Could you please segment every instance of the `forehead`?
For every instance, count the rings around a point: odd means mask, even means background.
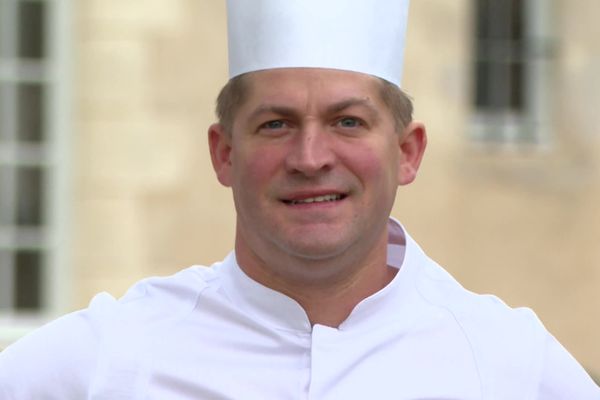
[[[246,104],[251,106],[261,102],[290,103],[324,105],[349,98],[357,98],[368,99],[376,106],[383,106],[381,95],[381,84],[380,80],[372,76],[356,72],[317,68],[282,68],[254,72],[247,75],[245,81],[248,92]]]

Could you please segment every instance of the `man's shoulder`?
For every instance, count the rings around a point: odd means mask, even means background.
[[[209,289],[219,286],[218,275],[215,270],[220,265],[215,263],[216,267],[209,267],[197,265],[186,268],[168,276],[154,277],[145,278],[137,282],[129,288],[125,295],[116,301],[123,309],[143,307],[150,304],[162,307],[181,307],[192,306],[202,292]]]
[[[104,376],[108,373],[98,366],[114,363],[119,365],[118,372],[127,371],[130,366],[135,367],[150,344],[157,344],[160,338],[194,309],[202,293],[218,288],[218,275],[211,267],[193,266],[166,277],[146,278],[134,284],[122,298],[118,299],[107,293],[101,293],[95,296],[86,308],[63,316],[36,330],[9,347],[0,354],[0,393],[8,398],[83,398],[97,376]],[[111,363],[99,361],[110,359]],[[47,393],[55,393],[51,397]],[[35,384],[31,382],[33,376]]]
[[[100,293],[93,298],[87,308],[83,311],[95,325],[95,329],[100,332],[107,330],[124,334],[127,329],[133,333],[150,325],[155,327],[167,324],[173,324],[189,315],[202,301],[204,295],[215,297],[208,294],[219,290],[220,284],[219,275],[216,270],[220,268],[222,263],[216,263],[209,267],[197,265],[183,269],[169,276],[153,277],[144,278],[132,285],[122,297],[118,299],[107,293]]]
[[[430,258],[404,230],[403,234],[406,238],[407,244],[401,269],[408,269],[402,275],[411,282],[419,297],[424,304],[452,316],[456,323],[470,329],[480,329],[485,330],[489,328],[510,329],[532,324],[543,330],[541,323],[533,311],[523,307],[512,308],[495,295],[477,293],[465,288],[444,268]]]
[[[536,315],[531,309],[523,307],[514,308],[509,306],[498,297],[486,294],[478,294],[466,289],[447,272],[431,260],[426,263],[418,277],[416,285],[420,295],[428,305],[446,315],[448,320],[460,331],[463,338],[468,345],[485,387],[494,387],[505,382],[522,382],[524,387],[529,387],[524,382],[535,382],[536,378],[531,375],[541,375],[545,356],[547,342],[551,336]],[[536,388],[532,386],[527,389],[532,391]]]
[[[476,293],[465,288],[444,269],[432,261],[428,259],[417,279],[417,289],[422,298],[431,305],[444,310],[451,315],[458,325],[469,334],[485,337],[492,337],[496,340],[497,336],[510,337],[511,332],[523,339],[524,330],[530,331],[533,336],[546,335],[547,333],[541,322],[531,309],[524,307],[511,307],[498,297],[494,295]]]

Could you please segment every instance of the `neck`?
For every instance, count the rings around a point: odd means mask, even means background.
[[[294,293],[284,293],[296,300],[304,309],[312,325],[318,324],[333,327],[337,327],[346,320],[358,303],[385,287],[395,276],[397,269],[384,264],[379,266],[374,266],[363,271],[369,277],[357,276],[352,280],[335,288],[311,290],[304,289],[300,292]]]
[[[312,325],[319,324],[336,328],[347,318],[358,303],[385,287],[395,276],[397,269],[387,265],[387,231],[382,236],[366,255],[359,256],[351,254],[326,260],[307,260],[289,257],[265,260],[236,240],[236,256],[242,269],[250,277],[256,281],[293,299],[303,307]]]

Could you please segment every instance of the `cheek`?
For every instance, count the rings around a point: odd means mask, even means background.
[[[237,184],[245,191],[252,191],[255,187],[264,185],[274,176],[280,167],[280,163],[277,150],[268,148],[261,148],[259,149],[249,149],[242,153],[235,154],[234,165]]]
[[[377,147],[371,146],[357,146],[346,149],[341,153],[345,165],[360,179],[364,186],[370,185],[373,182],[377,182],[377,184],[381,184],[387,181],[391,181],[395,182],[395,178],[397,166],[397,161],[390,147],[386,147],[382,145]]]

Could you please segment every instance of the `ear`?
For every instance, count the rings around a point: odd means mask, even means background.
[[[413,121],[405,127],[400,137],[399,145],[400,149],[400,158],[398,172],[398,185],[406,185],[412,182],[416,177],[427,143],[426,127],[422,123]]]
[[[230,136],[221,124],[216,123],[209,126],[208,133],[209,146],[212,164],[218,180],[223,185],[227,187],[231,187],[231,169],[232,165],[231,158],[231,153],[232,145]]]

